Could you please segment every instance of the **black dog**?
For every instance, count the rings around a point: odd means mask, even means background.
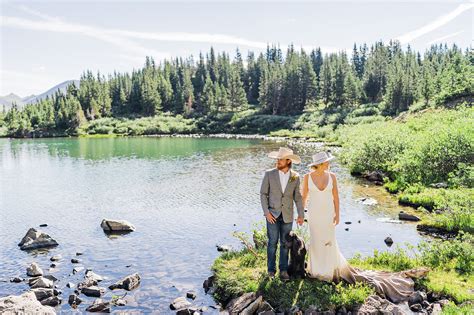
[[[293,231],[290,231],[290,233],[286,235],[286,239],[285,246],[289,249],[290,255],[288,270],[288,273],[291,278],[305,278],[306,274],[305,268],[306,264],[305,260],[307,251],[305,245],[304,240],[300,237]]]

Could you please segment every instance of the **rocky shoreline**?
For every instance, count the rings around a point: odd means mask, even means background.
[[[10,283],[27,283],[30,289],[26,292],[18,296],[12,295],[0,298],[0,313],[9,313],[16,314],[20,313],[33,314],[39,313],[46,314],[56,314],[55,307],[63,303],[62,292],[59,283],[64,283],[69,279],[58,279],[53,274],[48,274],[34,261],[26,269],[26,278],[18,276],[10,278]],[[91,269],[76,265],[82,263],[78,257],[84,255],[80,252],[76,252],[76,256],[70,259],[71,276],[83,273],[83,280],[78,283],[67,282],[64,287],[74,289],[74,293],[70,294],[67,299],[67,303],[75,310],[83,301],[81,295],[97,298],[85,310],[89,312],[111,312],[112,306],[124,306],[127,302],[122,298],[113,297],[110,301],[102,298],[106,291],[119,289],[131,291],[138,287],[141,279],[138,273],[132,273],[104,288],[99,284],[106,279],[96,273]],[[20,250],[28,251],[55,247],[60,244],[48,234],[31,227],[18,244]],[[108,234],[115,233],[129,233],[135,231],[135,227],[127,221],[103,219],[100,225],[104,232]],[[65,260],[60,253],[49,258],[51,262],[50,269],[58,268],[57,263]],[[40,226],[46,227],[47,223]]]

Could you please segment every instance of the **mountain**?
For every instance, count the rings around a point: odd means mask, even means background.
[[[21,98],[21,97],[13,93],[11,93],[5,96],[0,96],[0,106],[5,106],[6,111],[11,107],[13,103],[16,103],[19,107],[23,107],[27,104],[31,104],[44,99],[49,96],[49,97],[53,96],[56,91],[60,90],[61,92],[65,92],[68,86],[73,83],[79,88],[80,80],[67,80],[57,85],[38,95],[32,95]]]

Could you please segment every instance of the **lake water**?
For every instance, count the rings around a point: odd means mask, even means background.
[[[66,300],[73,290],[65,287],[67,281],[78,283],[83,277],[83,271],[73,276],[71,258],[79,258],[82,265],[107,278],[100,285],[104,287],[129,274],[137,271],[142,279],[139,288],[127,293],[128,306],[112,309],[132,313],[170,313],[169,304],[174,298],[184,295],[189,289],[198,292],[194,305],[216,305],[211,297],[203,293],[202,281],[211,275],[210,266],[218,254],[216,244],[229,244],[235,248],[241,247],[238,240],[231,235],[233,231],[251,231],[255,224],[264,223],[259,201],[259,189],[264,170],[273,167],[273,161],[266,156],[270,152],[285,144],[272,141],[205,138],[180,138],[130,137],[97,139],[77,138],[33,139],[28,140],[0,139],[0,239],[0,297],[20,293],[28,289],[27,283],[16,284],[7,281],[14,276],[26,277],[26,267],[34,260],[45,270],[61,280],[57,284],[62,291],[63,304],[56,309],[68,313],[72,311]],[[381,222],[379,218],[395,218],[400,208],[395,200],[380,188],[351,177],[336,159],[331,165],[331,169],[338,177],[341,206],[341,223],[337,228],[338,243],[344,255],[349,258],[356,253],[371,254],[374,249],[389,250],[384,242],[384,237],[391,236],[397,245],[406,242],[417,244],[421,238],[417,233],[414,224],[407,223],[401,224]],[[24,252],[16,245],[30,227],[36,227],[52,236],[59,243],[58,247],[45,251]],[[108,237],[99,226],[102,218],[123,219],[129,221],[137,227],[136,232],[116,237]],[[294,168],[302,174],[307,171],[306,165],[315,149],[297,145],[294,150],[303,157],[304,164]],[[366,206],[354,200],[368,195],[380,201],[377,206]],[[49,270],[50,256],[60,253],[63,258],[55,269]],[[77,310],[81,313],[95,299],[80,295],[84,301]],[[106,299],[125,292],[107,290]],[[83,252],[82,256],[76,257],[75,252]],[[44,222],[49,226],[39,228]]]

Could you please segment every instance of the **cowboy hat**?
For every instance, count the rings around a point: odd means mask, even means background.
[[[270,152],[268,156],[271,158],[278,159],[288,159],[292,160],[293,163],[297,164],[301,163],[301,161],[300,157],[294,154],[293,155],[293,150],[284,147],[280,147],[279,150],[280,151],[274,151]]]
[[[329,161],[335,158],[330,152],[327,152],[324,151],[314,154],[312,157],[313,162],[307,166],[309,166],[309,167],[323,163],[327,161]]]

